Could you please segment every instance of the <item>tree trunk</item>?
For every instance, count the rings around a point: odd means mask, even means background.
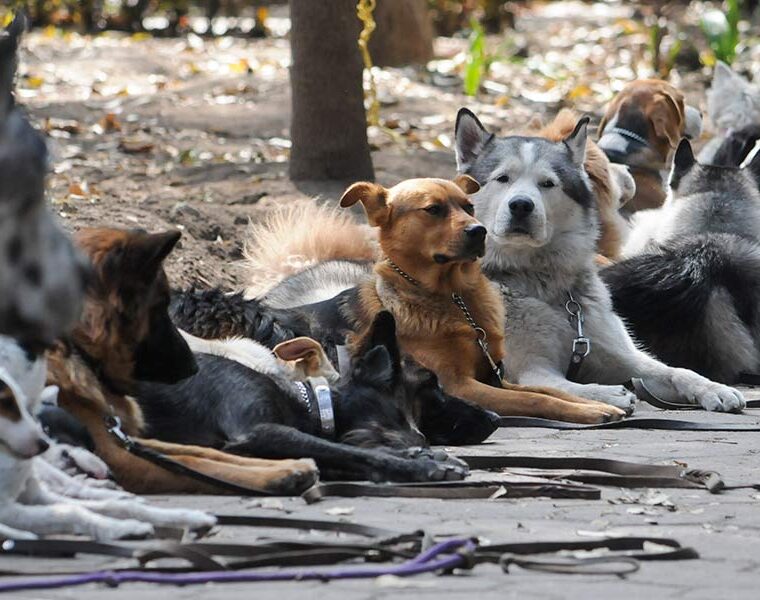
[[[291,39],[292,65],[290,70],[292,105],[290,175],[293,180],[315,179],[360,180],[373,179],[374,175],[366,132],[366,120],[362,79],[363,65],[357,43],[360,27],[356,12],[356,0],[330,0],[326,2],[311,0],[291,0]]]
[[[428,0],[377,0],[374,16],[377,28],[370,39],[369,48],[374,64],[378,66],[399,66],[409,64],[424,64],[433,58],[433,31],[432,16],[428,7]]]

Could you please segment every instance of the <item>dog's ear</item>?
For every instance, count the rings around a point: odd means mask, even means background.
[[[16,53],[20,39],[26,27],[26,18],[19,12],[5,30],[0,30],[0,117],[4,116],[5,112],[13,106],[12,92],[17,60]]]
[[[682,134],[677,125],[679,121],[685,125],[685,116],[682,99],[675,98],[669,93],[662,91],[656,97],[649,113],[649,117],[651,124],[656,136],[660,139],[665,139],[671,148],[676,148],[681,140]]]
[[[468,175],[460,174],[455,177],[453,181],[461,190],[467,194],[474,194],[479,190],[481,186],[475,179]]]
[[[387,390],[393,387],[396,374],[393,363],[392,357],[385,346],[381,345],[371,349],[360,357],[355,363],[352,370],[352,380],[366,384],[376,388]]]
[[[486,143],[494,136],[487,131],[473,112],[466,108],[461,108],[457,115],[455,130],[455,149],[457,165],[457,169],[461,172],[466,172],[472,165],[479,155]]]
[[[331,381],[338,380],[338,374],[332,366],[321,344],[312,338],[306,337],[299,337],[277,344],[273,349],[273,353],[281,360],[292,363],[293,368],[297,375],[305,377],[323,376]]]
[[[688,140],[698,140],[702,133],[703,121],[701,112],[696,108],[689,105],[685,105],[684,110],[684,135]]]
[[[684,138],[679,144],[674,157],[672,170],[670,178],[670,187],[676,190],[682,178],[697,164],[692,149],[690,142]]]
[[[389,212],[389,208],[387,204],[387,190],[382,186],[378,184],[369,182],[359,182],[352,185],[345,191],[340,200],[340,206],[345,208],[352,206],[358,202],[362,203],[371,226],[383,226],[387,221]]]
[[[617,197],[618,203],[616,208],[620,208],[633,198],[636,192],[636,183],[627,166],[622,164],[613,163],[609,163],[608,166],[610,177],[614,183],[613,187],[617,188],[618,192]]]
[[[164,260],[176,245],[182,235],[178,229],[161,233],[136,235],[130,239],[125,249],[124,268],[132,268],[134,272],[141,274],[145,280],[150,280],[155,277]]]
[[[585,160],[587,137],[587,128],[590,120],[588,116],[583,116],[577,123],[571,134],[563,140],[570,153],[572,161],[578,166],[582,166]]]
[[[721,61],[717,61],[715,65],[711,87],[718,90],[724,90],[727,92],[734,93],[737,91],[734,87],[738,84],[747,84],[743,77],[733,71],[729,65]]]
[[[390,357],[394,370],[398,371],[401,367],[401,356],[396,333],[396,324],[395,319],[389,311],[383,310],[376,315],[371,326],[370,334],[365,345],[365,349],[369,350],[375,347],[381,346],[386,348]]]

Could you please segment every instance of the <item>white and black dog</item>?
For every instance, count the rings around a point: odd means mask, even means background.
[[[715,380],[727,383],[740,383],[744,375],[760,373],[760,193],[757,176],[760,171],[760,155],[756,155],[744,168],[698,164],[687,141],[683,140],[676,152],[668,199],[661,208],[637,213],[632,221],[634,228],[626,248],[628,258],[603,270],[602,276],[610,289],[615,309],[626,321],[637,338],[654,354],[670,364],[689,368]]]
[[[59,470],[40,455],[49,448],[49,443],[34,415],[42,400],[56,394],[56,387],[45,387],[46,361],[30,354],[11,338],[0,336],[0,536],[18,539],[39,535],[72,534],[86,535],[102,540],[147,536],[153,533],[155,525],[178,527],[203,528],[213,525],[216,518],[201,511],[159,508],[150,506],[137,497],[122,491],[88,486]]]
[[[681,368],[671,368],[639,349],[613,310],[611,299],[594,263],[598,225],[595,200],[584,166],[588,118],[581,119],[570,136],[556,144],[545,139],[515,136],[498,137],[488,132],[473,113],[463,108],[458,114],[455,137],[458,170],[475,178],[482,187],[473,197],[477,216],[489,231],[483,266],[489,276],[501,286],[507,312],[506,341],[507,378],[523,385],[546,385],[628,409],[633,407],[635,397],[622,385],[632,378],[641,378],[652,393],[666,401],[697,404],[711,411],[740,411],[746,402],[738,391]],[[569,368],[574,355],[578,360],[590,345],[590,351],[574,370]]]

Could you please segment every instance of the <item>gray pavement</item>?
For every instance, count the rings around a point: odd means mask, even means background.
[[[430,598],[443,595],[453,598],[585,599],[596,598],[670,598],[707,599],[760,598],[760,490],[740,489],[713,495],[701,490],[662,490],[654,505],[647,491],[605,487],[601,500],[508,499],[478,500],[380,499],[331,499],[309,506],[298,498],[260,499],[229,497],[155,497],[155,504],[192,506],[219,512],[321,518],[340,518],[403,531],[424,528],[434,534],[457,536],[479,535],[493,542],[583,539],[595,535],[648,535],[674,538],[700,552],[700,560],[642,564],[640,571],[623,579],[613,576],[560,575],[523,571],[516,567],[507,575],[494,566],[479,566],[473,571],[445,577],[425,576],[383,583],[373,580],[323,583],[229,584],[179,588],[132,584],[113,589],[95,585],[70,590],[14,594],[14,598],[36,599],[59,598],[129,600],[136,598],[189,599],[196,598],[234,600],[248,597],[285,599],[327,597],[366,599],[391,597]],[[688,463],[690,467],[720,471],[728,486],[760,482],[760,433],[633,431],[560,432],[543,429],[503,429],[484,445],[462,449],[459,453],[522,454],[541,456],[596,456],[658,464]],[[699,412],[658,414],[682,419],[760,424],[760,409],[741,415],[718,415]],[[214,536],[218,540],[253,541],[258,535],[274,533],[228,526]],[[304,537],[315,538],[326,534],[302,533]],[[639,415],[655,411],[640,406]]]

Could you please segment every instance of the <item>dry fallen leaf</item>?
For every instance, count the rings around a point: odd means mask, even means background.
[[[152,151],[155,145],[153,141],[145,137],[134,137],[130,138],[123,138],[119,144],[119,149],[123,152],[130,154],[135,154],[148,153]]]

